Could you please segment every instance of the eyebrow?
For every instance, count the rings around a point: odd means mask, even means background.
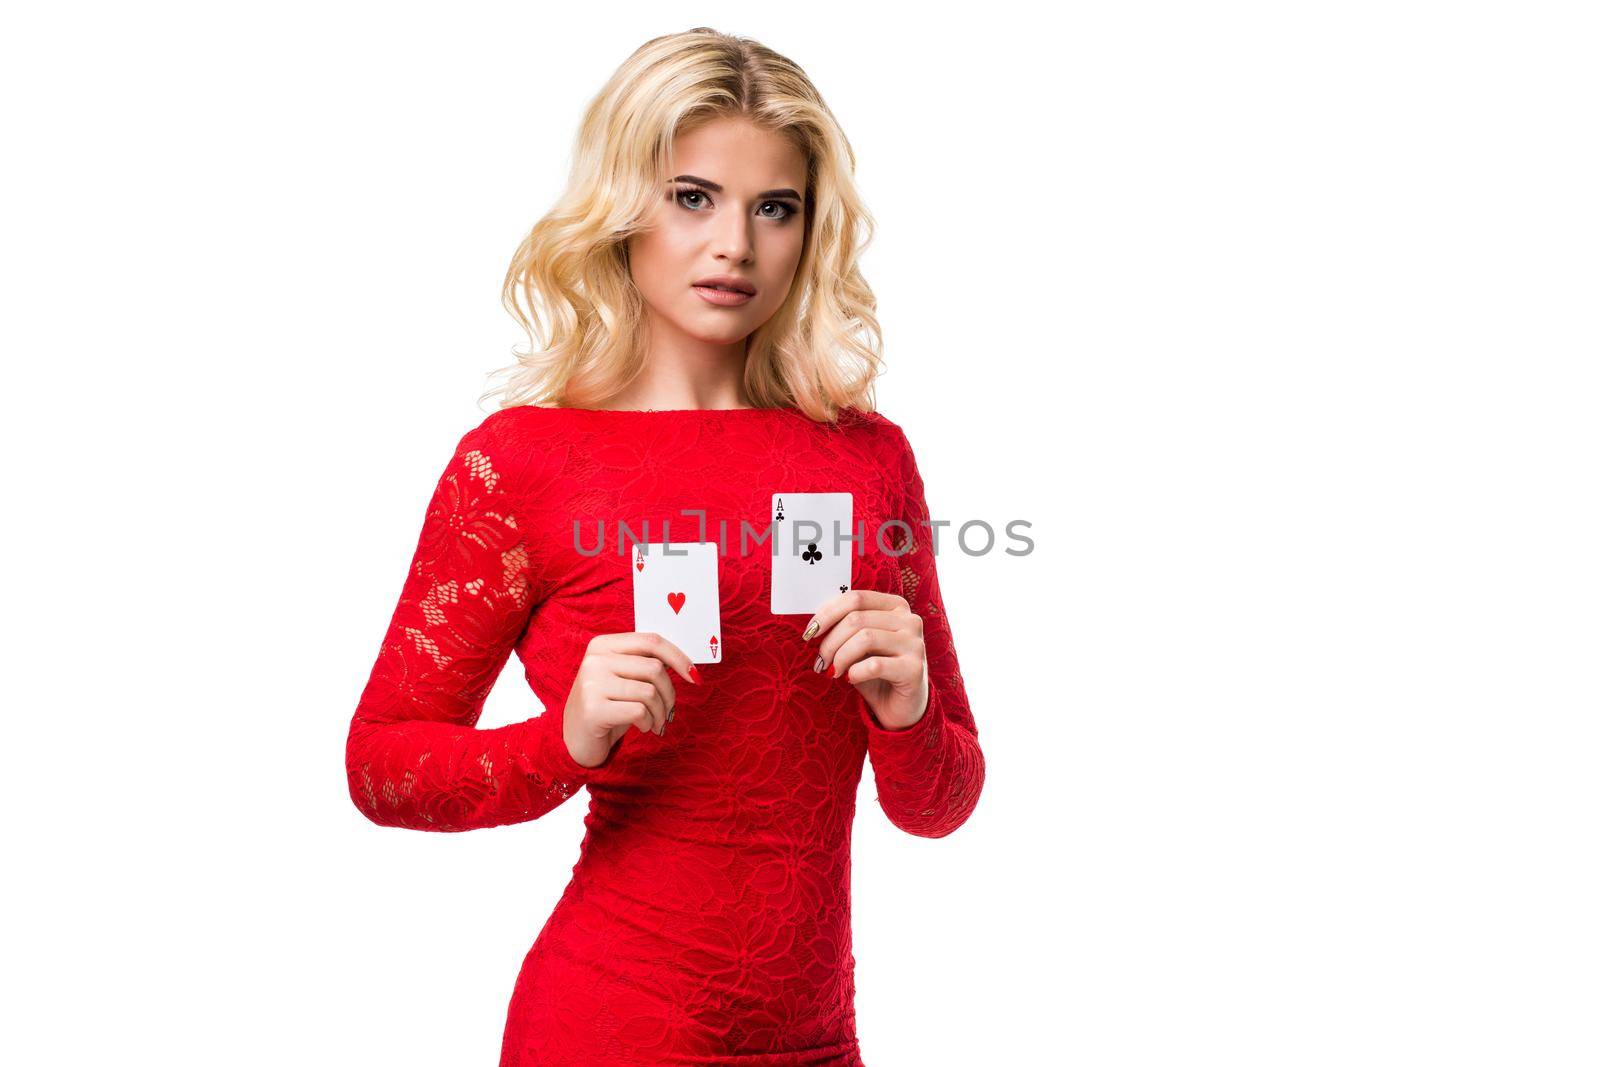
[[[690,175],[680,175],[671,180],[675,182],[699,186],[716,193],[724,192],[723,186],[710,180]],[[755,195],[759,199],[786,198],[796,200],[802,200],[801,196],[794,188],[769,189]]]

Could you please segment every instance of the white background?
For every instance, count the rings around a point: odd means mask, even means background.
[[[492,1064],[517,967],[571,873],[586,797],[526,825],[454,836],[377,829],[346,796],[342,746],[438,473],[521,334],[498,301],[511,251],[559,190],[581,107],[638,43],[701,24],[756,37],[804,65],[846,127],[880,231],[865,259],[887,337],[880,405],[915,444],[935,516],[1033,522],[1031,557],[940,555],[944,591],[990,770],[978,811],[950,838],[918,840],[889,826],[863,783],[853,852],[859,1031],[869,1065],[1594,1064],[1600,1056],[1597,825],[1597,255],[1597,36],[1582,4],[1346,2],[1334,4],[788,5],[53,4],[10,13],[3,36],[7,561],[5,1060],[13,1062]],[[517,672],[507,672],[482,725],[536,713]]]

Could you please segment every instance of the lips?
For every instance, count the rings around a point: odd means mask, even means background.
[[[756,290],[753,284],[746,280],[732,275],[720,274],[702,278],[693,283],[697,287],[702,287],[751,295],[755,294]]]

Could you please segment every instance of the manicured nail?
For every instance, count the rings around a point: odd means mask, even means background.
[[[819,655],[816,659],[813,668],[814,672],[821,672],[825,665],[824,659]]]
[[[802,640],[809,640],[815,636],[819,627],[819,620],[813,619],[802,634]]]
[[[688,674],[691,681],[696,684],[700,684],[702,679],[695,665],[691,665]]]
[[[666,718],[666,722],[670,724],[673,720],[675,713],[675,707],[670,709],[668,714]]]
[[[830,666],[829,671],[831,677],[835,678],[839,677],[837,663]]]

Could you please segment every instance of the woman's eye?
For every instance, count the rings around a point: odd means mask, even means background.
[[[796,209],[783,201],[771,200],[763,203],[760,209],[762,217],[778,221],[785,221],[797,213]],[[692,189],[683,189],[674,194],[678,203],[687,209],[698,211],[708,199],[703,191]],[[777,214],[766,213],[767,208],[778,208],[781,213]],[[699,198],[693,202],[687,201],[689,197]]]

